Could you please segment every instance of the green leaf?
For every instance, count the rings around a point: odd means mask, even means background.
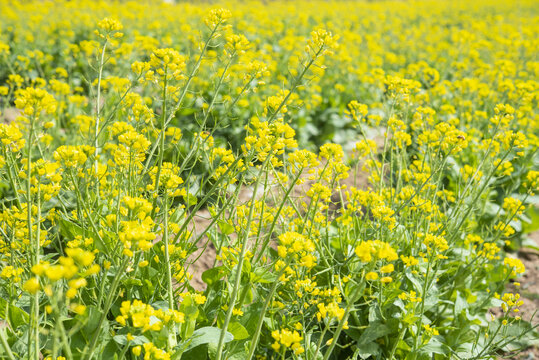
[[[365,282],[358,283],[352,282],[348,282],[346,285],[344,293],[349,302],[356,302],[362,295],[364,291],[365,286]]]
[[[277,278],[275,274],[268,271],[265,268],[259,267],[254,270],[255,271],[250,273],[250,279],[252,283],[272,283],[277,280]]]
[[[187,194],[187,198],[186,200],[189,206],[190,207],[196,205],[198,202],[198,198],[194,195],[190,193]]]
[[[248,338],[250,335],[243,325],[236,321],[237,322],[231,322],[228,327],[228,331],[233,335],[235,341],[236,340],[242,340]]]
[[[183,312],[185,316],[185,322],[182,324],[181,331],[182,338],[189,338],[194,335],[195,330],[196,322],[199,312],[198,307],[194,305],[183,304],[187,301],[184,301],[180,307],[179,311]]]
[[[360,347],[359,346],[359,350],[358,354],[361,359],[367,359],[370,357],[377,358],[375,357],[379,355],[380,349],[380,348],[378,344],[374,342],[372,342],[367,344]]]
[[[211,268],[203,272],[203,273],[201,277],[204,282],[210,286],[215,283],[219,281],[222,277],[226,275],[226,273],[227,269],[223,266],[219,266],[217,267]]]
[[[149,297],[153,294],[155,290],[155,286],[154,285],[150,280],[146,279],[144,279],[144,286],[142,286],[142,291],[145,295]]]
[[[467,302],[460,293],[458,290],[456,293],[456,298],[454,308],[454,314],[457,315],[461,313],[467,306],[468,305]]]
[[[333,249],[337,251],[341,251],[341,242],[338,237],[332,237],[330,240],[330,245]]]
[[[234,231],[234,226],[233,226],[227,222],[220,220],[219,219],[218,224],[219,228],[221,232],[222,233],[226,235],[232,234]]]
[[[221,334],[221,329],[214,327],[204,327],[194,331],[192,335],[186,342],[188,344],[185,350],[186,352],[192,349],[201,345],[208,344],[216,344],[219,342],[219,338]],[[224,344],[234,340],[234,336],[230,332],[226,331],[224,339]]]
[[[127,339],[127,335],[115,335],[113,338],[115,342],[123,346],[124,345],[128,344],[133,346],[142,345],[149,342],[149,341],[146,337],[141,335],[137,336],[134,336],[134,339],[129,342]]]
[[[117,357],[120,350],[117,345],[114,341],[109,341],[103,348],[101,359],[114,359],[115,355]]]
[[[77,236],[87,236],[92,238],[95,242],[96,248],[102,252],[109,254],[109,250],[108,247],[96,233],[88,229],[84,229],[80,226],[70,221],[64,219],[60,219],[59,224],[59,230],[61,235],[68,238],[73,239]]]
[[[513,338],[513,340],[508,343],[506,343],[503,349],[505,351],[513,351],[539,345],[539,334],[535,328],[528,321],[520,320],[521,321],[516,321],[509,326],[505,326],[503,334],[500,333],[496,336],[495,341],[503,341],[509,338]],[[499,318],[497,322],[501,321]]]
[[[84,327],[82,328],[82,332],[89,337],[96,331],[99,323],[99,319],[101,314],[101,310],[97,309],[97,307],[92,305],[87,307],[88,320]]]
[[[522,241],[522,246],[534,250],[539,251],[539,247],[537,243],[532,239],[528,237],[524,237]]]
[[[446,346],[437,339],[437,337],[432,337],[428,343],[419,349],[419,353],[428,355],[433,353],[438,354],[446,355],[448,352],[447,346]]]
[[[408,272],[407,271],[406,276],[410,281],[412,283],[415,290],[419,295],[423,296],[422,291],[423,293],[423,286],[421,282],[412,274]]]
[[[13,305],[8,303],[4,298],[0,298],[0,317],[8,322],[12,329],[17,329],[19,326],[28,324],[29,320],[29,314],[23,310]]]
[[[526,233],[535,232],[533,231],[539,230],[539,207],[530,207],[526,214],[529,218],[529,222],[524,223],[523,226],[523,232]]]
[[[364,332],[362,334],[358,341],[357,346],[361,347],[366,345],[381,337],[391,333],[393,331],[389,327],[378,321],[374,321],[376,322],[371,322]]]
[[[245,349],[240,348],[237,348],[228,350],[225,358],[228,360],[247,360],[247,353]],[[217,344],[208,344],[208,353],[209,359],[213,360],[217,358]]]

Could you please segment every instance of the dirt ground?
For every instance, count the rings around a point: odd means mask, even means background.
[[[206,285],[202,280],[202,273],[210,268],[214,266],[216,255],[216,249],[210,241],[206,246],[207,238],[203,237],[196,246],[200,249],[191,256],[191,259],[196,259],[187,271],[193,276],[189,283],[197,290],[201,291],[205,290]],[[211,224],[211,216],[207,210],[199,210],[193,219],[193,226],[192,230],[195,236]],[[349,178],[341,180],[341,184],[349,187],[353,186],[357,188],[364,188],[367,183],[367,178],[366,174],[358,170],[355,174],[351,169]],[[294,197],[300,197],[308,190],[313,181],[306,180],[303,184],[295,188],[290,196]],[[239,193],[240,203],[244,203],[250,200],[252,196],[252,189],[246,188]],[[205,246],[206,250],[202,250]]]
[[[206,245],[207,239],[205,236],[197,245],[199,249],[189,258],[195,260],[187,270],[192,276],[190,283],[193,288],[200,291],[205,290],[206,285],[202,280],[202,273],[215,265],[216,250],[211,242]],[[341,180],[341,184],[348,187],[365,188],[368,183],[366,172],[361,171],[362,163],[359,163],[349,171],[349,177],[345,179]],[[193,226],[191,230],[195,235],[210,225],[211,219],[209,212],[206,210],[199,210],[193,219]],[[303,197],[314,181],[307,180],[308,174],[304,174],[304,183],[293,189],[291,196],[296,198]],[[245,203],[251,199],[253,194],[251,188],[246,188],[240,191],[239,198],[239,203]],[[379,151],[383,149],[383,137],[380,130],[373,130],[371,136],[377,144]],[[345,151],[350,150],[355,147],[355,143],[349,143],[343,147]],[[325,166],[323,162],[319,166],[321,167]],[[339,201],[335,196],[333,201]],[[200,249],[206,247],[205,251]]]

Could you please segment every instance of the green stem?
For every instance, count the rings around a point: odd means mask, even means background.
[[[159,149],[159,153],[158,166],[155,183],[156,182],[154,191],[158,194],[159,190],[160,182],[160,177],[161,173],[165,147],[165,143],[166,123],[166,113],[167,109],[166,107],[167,85],[167,68],[166,64],[164,70],[163,89],[163,93],[162,95],[163,99],[162,122],[162,128],[160,134]],[[156,196],[153,203],[153,207],[151,217],[153,218],[155,215],[155,211],[157,203],[158,196]],[[165,193],[167,190],[165,188]]]
[[[106,300],[104,308],[102,309],[102,313],[95,331],[89,344],[85,347],[81,357],[82,360],[87,359],[91,359],[97,345],[97,341],[102,330],[103,324],[110,309],[113,301],[116,296],[117,296],[116,291],[125,269],[128,263],[129,259],[128,257],[125,257],[118,270],[116,274]]]
[[[303,172],[303,167],[294,179],[291,184],[286,191],[281,202],[268,231],[268,234],[264,242],[261,247],[260,251],[257,253],[256,257],[253,262],[253,267],[260,260],[262,256],[270,242],[273,231],[277,223],[279,217],[287,201],[290,197],[289,196]]]
[[[165,265],[167,273],[167,283],[168,305],[170,310],[174,310],[174,298],[172,278],[172,274],[170,261],[169,244],[169,239],[168,218],[168,198],[165,192],[164,203],[164,229],[162,241],[164,241],[165,255]],[[167,350],[171,350],[176,344],[176,332],[174,326],[172,332],[168,335]]]
[[[28,238],[31,248],[31,265],[33,266],[38,263],[39,253],[39,238],[33,236],[32,201],[31,191],[32,151],[32,143],[34,132],[34,124],[36,119],[34,115],[30,121],[30,126],[28,144],[27,162],[26,195],[27,216],[28,232]],[[28,336],[29,357],[39,360],[39,351],[40,347],[39,342],[39,292],[37,292],[32,296],[31,315],[31,327]]]
[[[104,59],[107,43],[107,39],[103,45],[99,66],[98,82],[97,86],[96,107],[95,130],[95,134],[94,147],[95,145],[94,155],[95,159],[94,162],[96,181],[96,201],[99,201],[100,196],[99,183],[98,167],[99,163],[98,161],[99,149],[98,136],[99,132],[100,118],[100,111],[101,89],[102,73],[104,65]]]
[[[7,167],[8,171],[7,170],[8,177],[14,193],[17,206],[21,209],[21,203],[16,182],[15,181],[15,177],[12,171],[13,162],[12,164],[11,160],[9,164]],[[12,159],[11,155],[8,158],[8,152],[6,151],[3,153],[6,155],[6,159]]]
[[[176,103],[173,108],[165,122],[165,125],[168,125],[180,107],[187,92],[190,84],[192,80],[195,76],[199,68],[205,53],[218,28],[222,24],[218,23],[213,29],[205,43],[200,55],[199,56],[196,63],[189,76]],[[146,161],[142,174],[145,174],[148,170],[150,164],[159,143],[158,140],[151,149]]]
[[[62,347],[65,352],[66,355],[68,360],[72,360],[73,358],[70,345],[68,338],[66,334],[66,331],[62,321],[60,318],[60,314],[56,310],[56,323],[60,331],[61,337]]]
[[[328,330],[328,326],[326,326],[322,332],[316,346],[316,350],[314,354],[312,359],[316,360],[320,351],[322,344],[322,342]]]
[[[483,354],[486,350],[487,351],[499,332],[503,325],[501,322],[500,323],[494,334],[490,339],[489,341],[482,350],[474,359],[480,359]]]
[[[231,318],[239,288],[241,281],[241,276],[245,255],[248,245],[248,240],[252,219],[254,214],[255,202],[260,182],[259,179],[271,156],[272,156],[272,152],[270,151],[260,169],[258,173],[253,191],[246,229],[244,231],[244,237],[238,263],[237,265],[236,276],[230,302],[221,331],[217,348],[217,356],[216,360],[221,360],[224,342],[224,338]]]
[[[419,315],[419,324],[416,335],[412,352],[414,355],[419,346],[419,342],[423,331],[422,324],[423,326],[423,316],[425,303],[426,293],[428,291],[429,283],[428,285],[429,280],[429,276],[431,268],[431,264],[433,260],[433,255],[429,259],[427,269],[425,276],[425,283],[423,284],[423,288],[421,296],[421,303]]]
[[[249,353],[247,359],[252,359],[257,346],[262,327],[265,314],[269,305],[273,298],[273,296],[277,288],[280,283],[278,280],[284,272],[290,263],[290,259],[283,268],[279,272],[276,279],[273,284],[261,310],[259,318],[255,332],[252,338]]]
[[[329,348],[324,355],[323,360],[327,360],[331,354],[338,341],[338,339],[343,328],[345,323],[346,323],[353,305],[358,298],[359,298],[360,294],[363,290],[363,286],[356,288],[349,301],[342,318],[339,322],[337,329],[334,334],[333,339]]]
[[[15,360],[15,358],[12,352],[8,342],[6,338],[6,328],[1,328],[0,331],[0,341],[7,355],[10,360]]]
[[[407,328],[405,327],[403,327],[399,333],[399,335],[395,342],[395,343],[392,348],[389,358],[389,360],[392,360],[396,351],[398,344],[403,338],[406,332]]]

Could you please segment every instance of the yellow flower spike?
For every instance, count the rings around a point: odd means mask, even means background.
[[[38,290],[39,292],[40,286],[39,281],[37,277],[32,277],[34,278],[31,278],[24,283],[23,288],[25,290],[31,294],[33,294],[37,293]]]
[[[86,306],[85,306],[81,304],[72,304],[71,307],[71,311],[79,315],[84,315],[86,311]]]
[[[49,280],[54,282],[59,280],[64,276],[67,269],[64,266],[60,265],[55,265],[48,267],[45,271],[45,275]]]
[[[513,275],[514,276],[518,274],[521,274],[525,272],[525,267],[521,260],[517,258],[506,257],[505,259],[504,257],[504,265],[505,265],[512,269]]]
[[[119,31],[123,29],[123,25],[116,19],[107,17],[103,19],[98,22],[97,26],[99,30],[95,30],[95,34],[104,39],[105,38],[109,40],[113,38],[120,38],[124,35]]]
[[[29,87],[24,89],[20,89],[16,91],[16,95],[15,104],[18,109],[22,110],[25,115],[39,117],[40,113],[44,111],[47,114],[53,114],[57,108],[57,103],[53,96],[43,89]]]
[[[68,299],[72,299],[76,297],[77,293],[77,289],[73,288],[71,288],[66,291],[66,296]]]
[[[371,254],[373,251],[373,249],[369,242],[362,242],[355,248],[355,252],[362,262],[368,263],[372,260],[372,256]]]
[[[136,357],[140,356],[142,349],[143,348],[139,345],[134,347],[133,346],[132,351],[133,355],[138,356]]]
[[[334,36],[332,33],[325,29],[320,28],[312,31],[311,33],[311,37],[308,42],[307,47],[307,51],[312,54],[330,55],[333,54],[333,50],[336,50],[338,47],[337,41],[339,38],[339,36]]]
[[[365,275],[365,279],[369,281],[373,281],[378,279],[379,277],[377,273],[375,272],[369,272]]]
[[[206,300],[206,297],[200,294],[196,293],[195,295],[194,293],[194,299],[196,304],[200,305],[205,304]]]
[[[205,24],[210,28],[212,29],[216,27],[225,23],[232,16],[231,12],[227,9],[221,8],[217,8],[219,9],[214,9],[210,11],[204,20]]]
[[[249,49],[250,45],[249,41],[247,39],[244,35],[238,35],[234,34],[232,35],[226,36],[226,42],[225,47],[231,55],[233,53],[241,54],[245,53],[245,51]]]

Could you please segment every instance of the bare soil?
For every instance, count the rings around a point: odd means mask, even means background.
[[[202,280],[202,273],[214,266],[216,257],[216,248],[204,237],[197,245],[198,250],[188,259],[193,261],[191,265],[187,270],[192,276],[190,283],[195,290],[204,291],[207,285]],[[365,188],[368,184],[367,174],[361,170],[363,163],[358,163],[350,169],[348,178],[341,180],[341,185],[348,187]],[[196,233],[202,231],[211,224],[211,218],[208,210],[200,210],[193,219],[193,228],[194,236],[197,237]],[[290,195],[294,199],[305,198],[305,193],[314,182],[307,179],[310,175],[305,173],[302,184],[295,187]],[[381,129],[372,129],[368,135],[371,138],[376,142],[379,151],[383,150],[384,139]],[[239,203],[245,203],[251,200],[253,193],[252,188],[245,188],[240,191],[239,198]],[[355,146],[355,142],[351,142],[343,146],[345,152],[350,152]],[[341,201],[334,193],[331,200],[335,203]],[[324,167],[325,163],[321,161],[320,168]]]

